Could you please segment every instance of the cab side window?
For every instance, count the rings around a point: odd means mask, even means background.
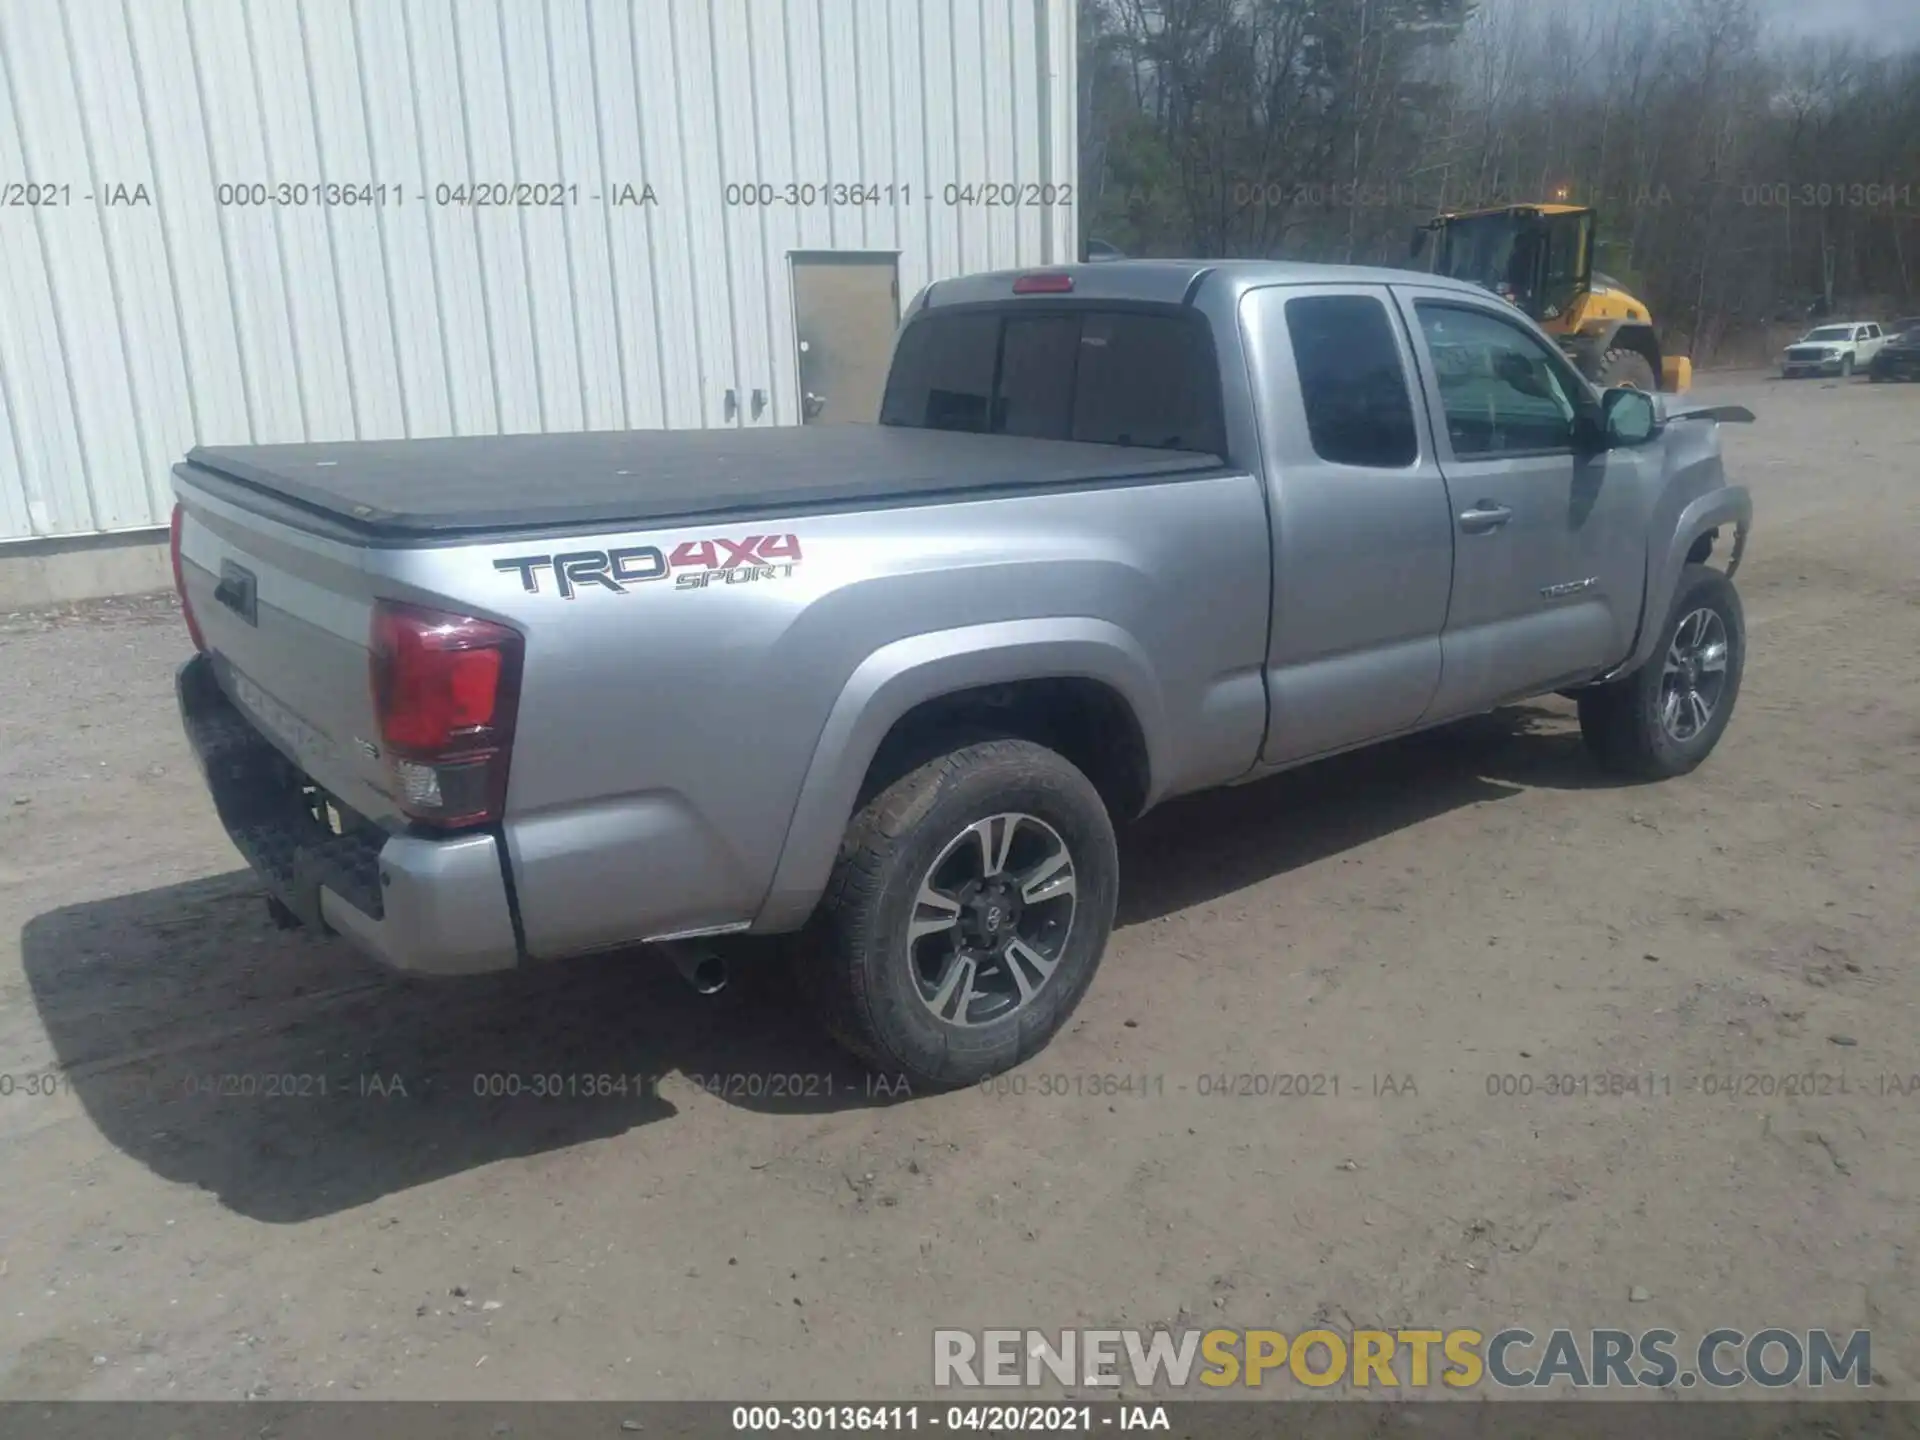
[[[1411,396],[1385,303],[1373,296],[1331,295],[1293,298],[1286,303],[1286,318],[1312,444],[1318,457],[1337,464],[1398,469],[1413,464],[1418,449]]]
[[[1415,306],[1432,360],[1455,456],[1462,459],[1571,449],[1583,397],[1567,364],[1526,330],[1476,308],[1420,300]]]

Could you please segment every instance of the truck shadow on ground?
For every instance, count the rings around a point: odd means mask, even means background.
[[[291,1223],[341,1211],[478,1166],[555,1151],[675,1116],[675,1100],[702,1089],[749,1109],[798,1115],[884,1104],[910,1096],[904,1083],[866,1075],[807,1023],[774,955],[748,956],[735,970],[742,980],[718,1002],[695,995],[660,957],[639,950],[494,975],[432,981],[398,980],[333,939],[275,930],[249,873],[236,873],[62,908],[31,919],[21,937],[25,974],[66,1082],[108,1141],[164,1178],[213,1191],[233,1211],[270,1223]],[[1517,709],[1245,787],[1171,804],[1125,835],[1119,924],[1138,923],[1351,848],[1457,807],[1518,793],[1521,787],[1602,784],[1565,735],[1564,715]]]
[[[1599,770],[1586,753],[1570,703],[1553,701],[1511,707],[1301,767],[1266,780],[1177,800],[1150,814],[1121,836],[1122,885],[1116,924],[1141,923],[1219,897],[1456,809],[1521,793],[1527,789],[1599,789],[1630,783]]]

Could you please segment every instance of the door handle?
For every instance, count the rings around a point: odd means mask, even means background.
[[[1461,529],[1470,534],[1479,534],[1491,532],[1507,524],[1513,514],[1511,508],[1490,501],[1482,500],[1473,507],[1460,513],[1458,518]]]

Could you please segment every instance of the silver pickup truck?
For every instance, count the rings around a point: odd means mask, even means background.
[[[1638,777],[1679,776],[1711,752],[1734,709],[1746,645],[1732,576],[1750,520],[1748,493],[1725,483],[1716,421],[1753,418],[1736,409],[1668,413],[1666,396],[1592,390],[1524,316],[1477,288],[1396,271],[1282,263],[1116,262],[940,282],[916,297],[901,328],[878,425],[708,432],[555,434],[197,449],[175,470],[174,567],[197,654],[179,673],[179,706],[222,818],[283,922],[324,926],[407,971],[470,973],[657,940],[702,989],[721,983],[727,934],[789,934],[802,984],[833,1034],[870,1064],[928,1085],[967,1083],[1033,1055],[1069,1016],[1101,961],[1119,888],[1114,826],[1175,795],[1238,782],[1548,691],[1573,694],[1595,760]]]

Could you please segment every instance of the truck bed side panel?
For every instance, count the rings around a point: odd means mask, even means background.
[[[1266,637],[1267,540],[1261,494],[1253,477],[1242,474],[1039,495],[513,545],[409,552],[416,582],[517,624],[529,638],[505,829],[530,954],[550,957],[632,940],[745,923],[761,908],[826,721],[855,673],[877,651],[913,636],[932,653],[1007,622],[1085,616],[1132,640],[1158,684],[1154,787],[1161,795],[1235,777],[1253,764],[1267,716],[1260,672]],[[566,553],[623,555],[627,574],[651,572],[654,552],[669,564],[659,580],[557,584]]]

